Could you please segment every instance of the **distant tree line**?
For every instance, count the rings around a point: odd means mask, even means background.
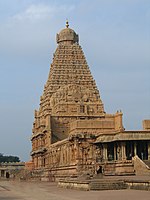
[[[15,156],[10,156],[12,155],[8,156],[4,156],[1,152],[0,154],[0,163],[5,162],[20,162],[20,161],[19,157]]]

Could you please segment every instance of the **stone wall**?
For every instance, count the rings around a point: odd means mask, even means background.
[[[20,170],[24,169],[25,165],[25,163],[23,162],[11,162],[13,163],[9,162],[11,163],[0,163],[0,178],[13,178],[15,174],[19,172]]]
[[[135,174],[134,170],[134,166],[132,161],[128,160],[123,160],[125,161],[120,161],[108,162],[104,164],[103,169],[103,174],[108,176],[109,174],[109,176],[116,175],[114,176],[127,175],[133,175]]]

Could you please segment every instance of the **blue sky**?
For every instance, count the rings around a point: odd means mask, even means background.
[[[150,118],[150,0],[74,0],[70,1],[60,0],[55,1],[47,0],[0,0],[0,90],[1,94],[0,105],[0,152],[6,154],[17,155],[23,160],[29,160],[29,156],[31,149],[30,137],[32,133],[32,126],[34,114],[34,110],[39,107],[40,96],[42,95],[43,87],[47,79],[52,56],[56,48],[56,33],[65,27],[65,19],[69,18],[70,27],[74,29],[79,35],[80,44],[82,47],[93,75],[95,79],[107,113],[114,113],[118,110],[123,110],[123,117],[124,127],[128,130],[142,129],[142,120]]]

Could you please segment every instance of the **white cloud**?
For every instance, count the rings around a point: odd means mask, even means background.
[[[27,9],[22,12],[17,14],[12,18],[17,21],[29,20],[33,21],[36,20],[40,20],[54,17],[57,14],[70,12],[70,11],[74,10],[75,7],[73,5],[67,6],[69,5],[59,5],[61,6],[55,5],[54,5],[36,4],[38,5],[31,4],[33,5],[30,5]]]
[[[53,41],[55,40],[55,35],[58,29],[57,26],[59,24],[63,24],[59,21],[63,20],[74,11],[75,7],[73,4],[69,5],[63,4],[58,5],[54,4],[30,4],[30,5],[12,16],[6,19],[4,23],[1,24],[0,29],[0,57],[5,57],[9,55],[13,56],[31,56],[31,57],[35,54],[43,55],[43,49],[48,51],[50,40],[53,36]],[[50,27],[54,27],[51,30]],[[54,46],[55,42],[53,42],[53,44]]]

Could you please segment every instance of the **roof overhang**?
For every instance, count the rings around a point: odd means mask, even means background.
[[[109,135],[105,134],[99,135],[96,140],[95,143],[105,143],[109,142],[122,141],[129,141],[144,140],[150,140],[150,131],[125,131],[123,132],[122,132],[114,134]]]

